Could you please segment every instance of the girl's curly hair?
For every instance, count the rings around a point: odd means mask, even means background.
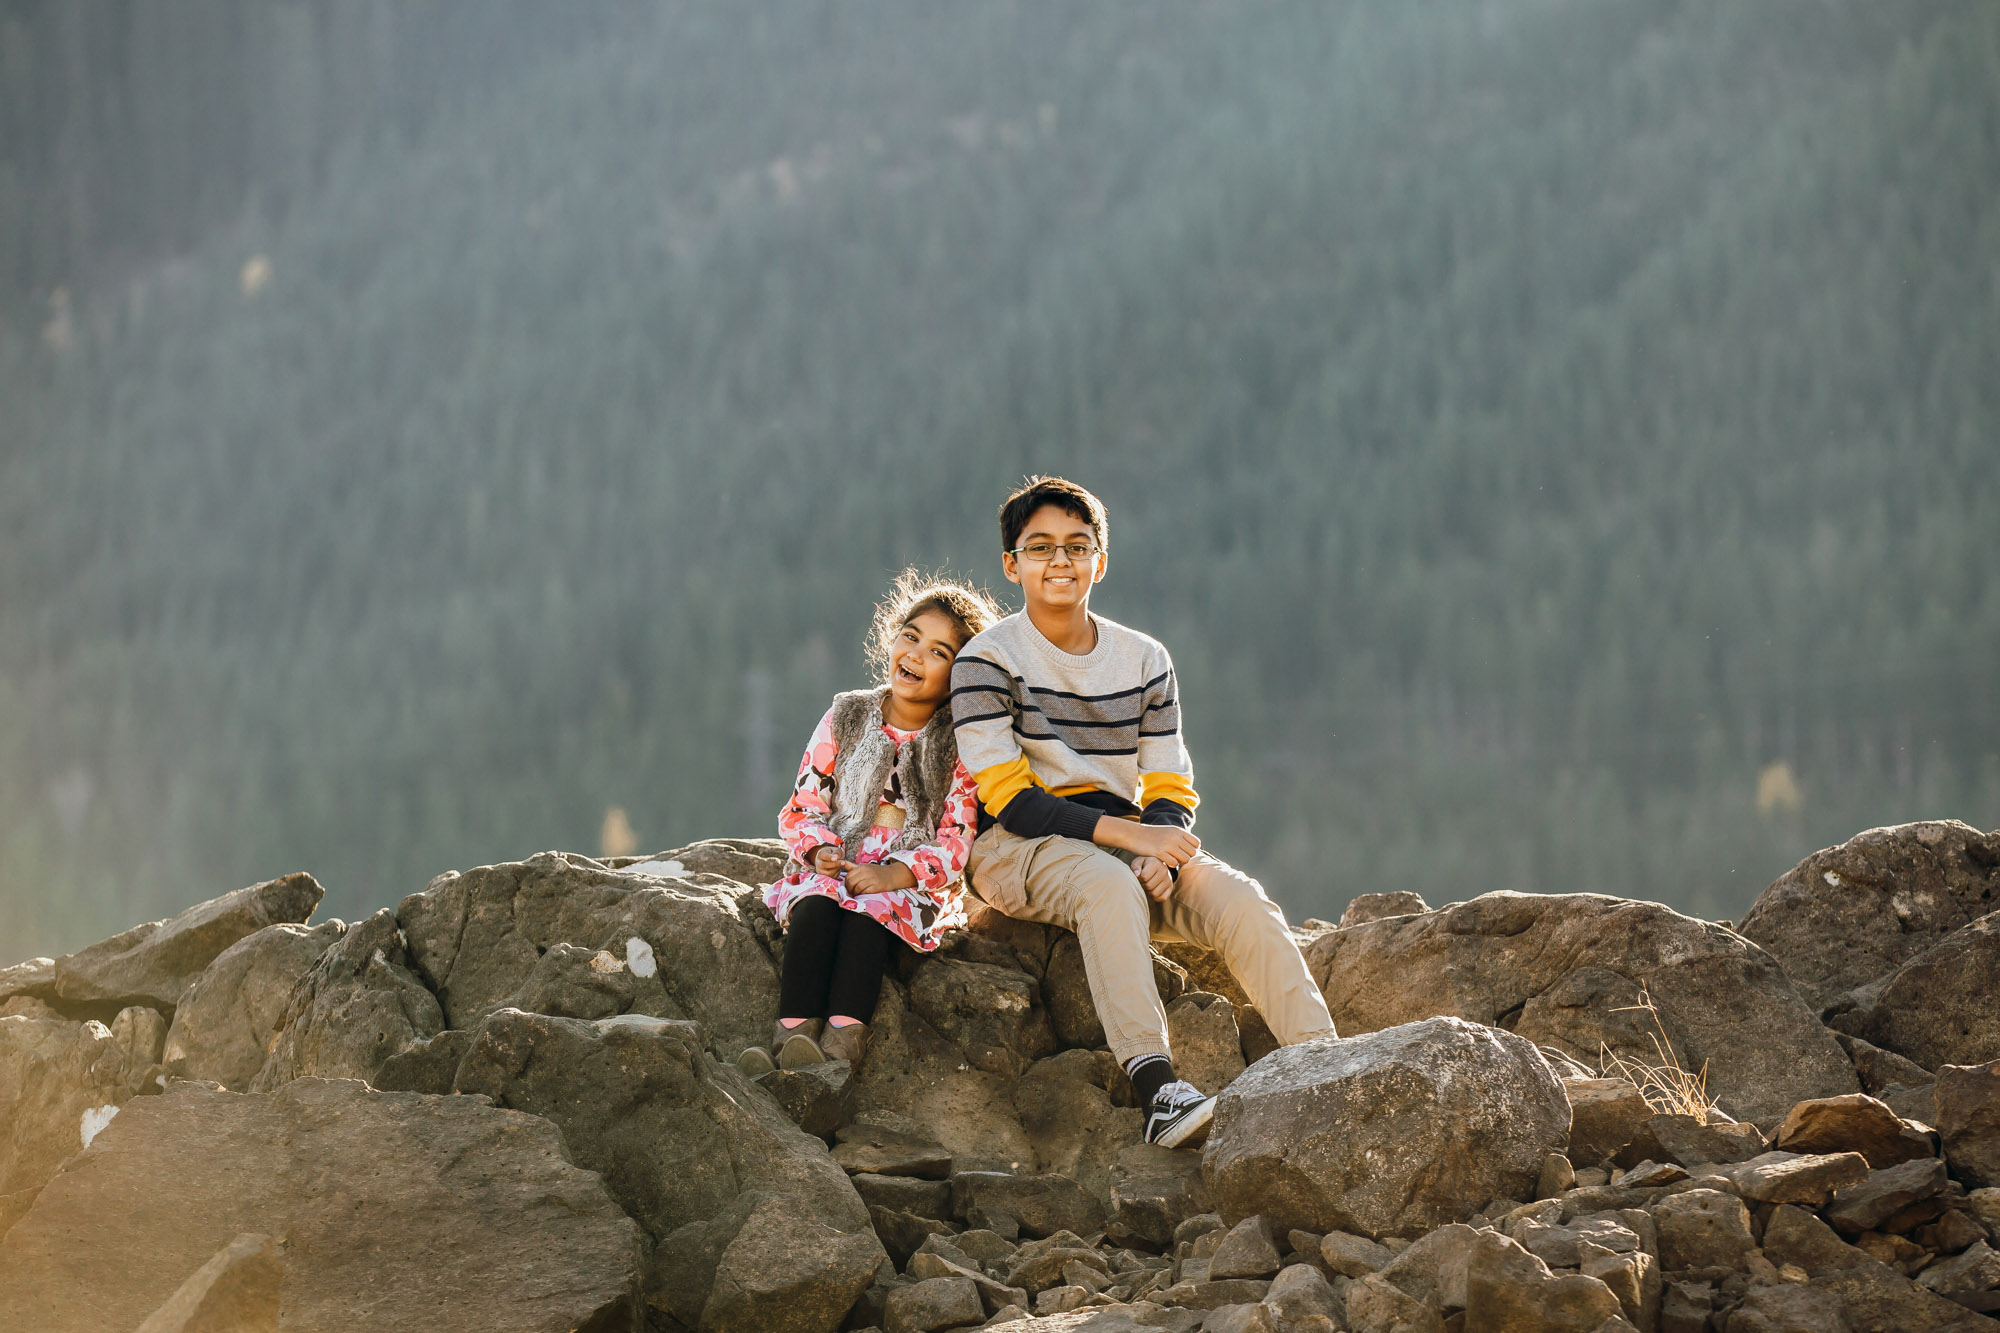
[[[983,590],[939,575],[908,568],[898,575],[875,610],[868,642],[868,662],[880,680],[888,681],[894,642],[901,629],[925,611],[937,611],[952,621],[959,633],[960,646],[1001,618],[1003,612]]]

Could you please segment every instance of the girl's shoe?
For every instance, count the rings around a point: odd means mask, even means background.
[[[828,1025],[819,1044],[828,1060],[848,1060],[857,1073],[868,1048],[871,1034],[867,1023],[857,1023],[845,1026]]]
[[[773,1043],[777,1067],[789,1071],[825,1062],[827,1057],[816,1039],[824,1025],[822,1020],[814,1019],[788,1029],[781,1023],[774,1028]]]
[[[754,1080],[775,1070],[777,1066],[770,1051],[763,1047],[751,1047],[745,1049],[736,1060],[736,1068],[747,1078]]]

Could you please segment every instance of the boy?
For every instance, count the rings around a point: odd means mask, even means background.
[[[1205,1137],[1216,1100],[1177,1078],[1149,956],[1151,936],[1177,937],[1219,951],[1277,1037],[1287,1044],[1335,1034],[1333,1022],[1279,911],[1256,882],[1204,852],[1192,829],[1198,799],[1181,733],[1175,677],[1166,649],[1149,637],[1089,612],[1088,595],[1108,569],[1106,513],[1098,498],[1060,477],[1032,477],[1000,509],[1004,576],[1024,589],[1025,608],[967,641],[953,667],[951,703],[959,756],[976,779],[982,812],[966,875],[974,894],[1009,916],[1064,926],[1079,937],[1090,990],[1113,1053],[1125,1068],[1146,1111],[1145,1140],[1168,1147],[1192,1146]]]

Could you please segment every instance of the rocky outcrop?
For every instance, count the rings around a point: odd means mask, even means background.
[[[1958,821],[1935,821],[1873,829],[1810,856],[1767,888],[1738,923],[1737,930],[1776,958],[1811,1006],[1823,1009],[1848,992],[1891,974],[1912,958],[1979,917],[2000,910],[2000,832],[1986,834]]]
[[[662,989],[658,1015],[700,1023],[714,1054],[727,1059],[766,1036],[776,1015],[777,969],[766,942],[751,922],[753,894],[739,883],[692,871],[663,878],[616,870],[584,857],[550,852],[519,862],[449,873],[402,901],[396,912],[414,969],[441,1005],[445,1027],[475,1029],[486,1016],[518,999],[550,948],[565,944],[625,961],[635,981],[657,977]]]
[[[347,930],[295,984],[278,1019],[270,1055],[250,1085],[252,1091],[269,1091],[299,1077],[372,1079],[386,1060],[437,1034],[444,1026],[438,1003],[409,966],[394,913],[385,908]]]
[[[1469,1216],[1489,1199],[1531,1194],[1547,1154],[1567,1143],[1571,1113],[1560,1082],[1533,1045],[1512,1034],[1450,1018],[1433,1018],[1358,1037],[1316,1041],[1279,1050],[1257,1063],[1223,1093],[1203,1161],[1205,1179],[1224,1217],[1268,1214],[1278,1226],[1321,1232],[1340,1230],[1373,1237],[1416,1234]]]
[[[495,1108],[480,1098],[375,1092],[359,1082],[308,1079],[260,1096],[183,1083],[132,1104],[45,1187],[28,1213],[0,1241],[0,1327],[62,1333],[138,1327],[217,1252],[245,1233],[281,1236],[285,1241],[284,1306],[287,1330],[575,1329],[629,1327],[639,1290],[643,1236],[594,1175],[566,1161],[560,1132],[543,1118]]]
[[[1859,1091],[1850,1062],[1780,969],[1762,950],[1726,928],[1688,918],[1663,906],[1590,894],[1540,896],[1498,892],[1420,915],[1397,916],[1327,932],[1306,947],[1306,956],[1341,1033],[1357,1035],[1440,1014],[1505,1028],[1595,1066],[1602,1048],[1648,1064],[1661,1063],[1660,1039],[1689,1071],[1707,1068],[1707,1087],[1722,1109],[1738,1119],[1774,1124],[1796,1101]]]
[[[183,993],[166,1040],[163,1061],[167,1077],[219,1082],[232,1090],[247,1090],[269,1057],[296,983],[347,931],[346,923],[335,918],[312,927],[293,923],[271,924],[227,947]]]
[[[1977,919],[1904,962],[1894,973],[1836,1002],[1830,1022],[1931,1070],[1943,1064],[1972,1064],[2000,1058],[2000,1004],[1995,1004],[1995,978],[2000,976],[2000,910]]]
[[[273,923],[307,921],[324,892],[309,874],[297,873],[229,893],[189,909],[168,920],[143,924],[54,962],[55,1000],[83,1016],[99,1017],[131,1005],[146,1005],[171,1013],[189,984],[228,946]]]

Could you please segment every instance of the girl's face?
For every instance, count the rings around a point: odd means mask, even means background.
[[[961,643],[956,625],[950,618],[935,610],[926,610],[914,617],[897,631],[890,653],[890,689],[896,697],[908,703],[935,709],[949,697],[952,665]]]

